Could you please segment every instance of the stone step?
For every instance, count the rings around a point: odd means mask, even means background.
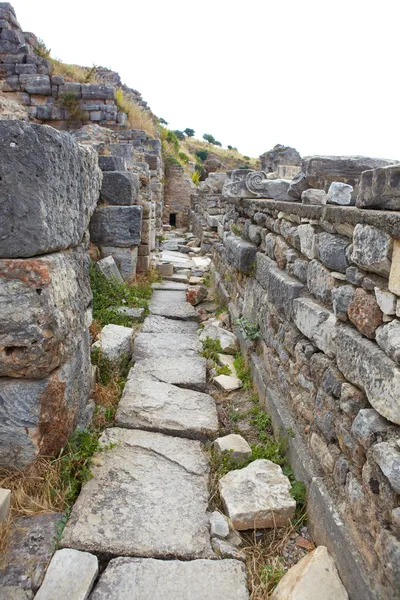
[[[154,290],[160,290],[181,291],[186,291],[188,285],[184,283],[177,282],[171,281],[162,281],[164,282],[156,283],[152,284],[153,291]]]
[[[188,258],[187,255],[176,251],[163,250],[161,253],[161,262],[171,262],[174,266],[182,268],[187,268],[189,269],[194,268],[195,265],[192,259]]]
[[[136,363],[129,373],[128,378],[133,380],[146,376],[159,381],[175,385],[181,387],[200,391],[204,391],[206,387],[206,358],[195,356],[197,357],[183,357],[173,360],[169,358],[153,358],[140,361]]]
[[[89,600],[125,600],[129,598],[141,600],[249,600],[245,567],[240,561],[232,560],[197,560],[185,562],[174,560],[134,559],[121,557],[110,561]]]
[[[197,356],[202,347],[198,337],[197,333],[181,334],[176,334],[172,337],[170,333],[140,333],[135,337],[133,357],[135,361],[138,361],[153,358],[164,357]]]
[[[116,426],[154,431],[177,436],[204,440],[218,435],[218,417],[214,399],[208,394],[180,388],[176,386],[158,381],[148,377],[141,377],[128,379],[116,414]]]
[[[155,333],[174,334],[192,334],[197,332],[198,328],[197,324],[195,322],[171,319],[155,315],[149,315],[144,321],[141,331],[143,333]]]
[[[174,304],[179,303],[186,302],[186,296],[185,291],[181,290],[154,290],[152,297],[152,302],[159,304],[168,304],[172,303]]]
[[[109,556],[125,556],[190,559],[213,557],[210,542],[207,513],[208,495],[208,461],[200,442],[137,430],[110,428],[103,433],[101,441],[108,449],[95,455],[91,469],[94,477],[85,483],[73,508],[62,538],[61,546]]]
[[[183,284],[188,284],[189,280],[188,276],[184,274],[180,274],[176,273],[178,274],[174,274],[171,276],[167,276],[163,278],[168,282],[175,282]]]
[[[151,314],[162,316],[166,318],[174,319],[199,322],[199,315],[193,306],[186,302],[174,303],[163,303],[157,302],[153,300],[149,307]]]

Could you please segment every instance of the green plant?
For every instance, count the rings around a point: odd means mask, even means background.
[[[232,224],[231,229],[234,234],[238,236],[241,236],[241,231],[239,227],[235,224]]]
[[[208,337],[202,342],[203,346],[202,356],[208,359],[214,360],[216,363],[218,359],[218,354],[223,353],[221,345],[220,340],[215,340],[209,337]]]
[[[178,155],[180,161],[185,164],[189,162],[189,157],[186,153],[182,152],[179,152]]]
[[[193,183],[197,186],[199,185],[200,181],[200,179],[201,175],[199,171],[195,170],[192,174],[191,178]]]
[[[228,312],[228,309],[226,305],[222,304],[218,304],[216,308],[215,313],[216,317],[218,317],[223,313]]]
[[[185,135],[189,137],[193,137],[195,134],[195,130],[194,130],[190,128],[186,128],[184,131]]]
[[[243,389],[249,389],[252,385],[250,368],[246,366],[245,358],[239,353],[237,353],[234,362],[234,367],[237,373],[238,378],[242,381],[242,385]]]
[[[51,50],[47,48],[46,44],[44,42],[41,38],[37,38],[37,43],[35,47],[34,46],[34,51],[36,54],[38,56],[45,59],[49,59],[50,57]]]
[[[59,104],[68,111],[68,121],[75,123],[82,122],[88,120],[89,116],[88,112],[81,109],[80,102],[73,92],[67,92],[62,94],[59,100]]]
[[[262,567],[260,574],[260,578],[262,585],[268,588],[271,588],[276,586],[285,574],[285,571],[283,567],[271,565],[267,564]]]
[[[118,88],[115,92],[115,102],[120,111],[127,114],[128,125],[133,129],[142,129],[154,137],[157,131],[156,125],[151,115],[131,99],[128,94],[126,94],[122,88]]]
[[[210,134],[204,134],[202,138],[210,144],[215,144],[215,137]]]
[[[207,158],[208,156],[208,152],[209,151],[200,149],[196,151],[195,156],[199,158],[201,161],[205,161]]]
[[[183,132],[179,130],[174,130],[173,132],[179,141],[183,141],[185,138],[185,136]]]
[[[158,120],[161,125],[163,125],[168,126],[168,122],[164,119],[163,118],[159,118]]]
[[[229,366],[227,365],[223,365],[221,366],[217,366],[216,369],[217,375],[226,375],[228,376],[232,374],[232,372]]]
[[[258,324],[256,324],[243,317],[236,319],[236,324],[238,325],[245,335],[248,340],[254,341],[261,338],[261,333]]]
[[[211,275],[212,274],[208,273],[207,274],[203,276],[203,284],[206,288],[210,288],[211,282]]]

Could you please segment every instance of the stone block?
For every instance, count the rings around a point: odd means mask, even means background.
[[[109,324],[104,326],[99,336],[99,340],[91,347],[100,349],[102,355],[112,362],[116,362],[120,360],[124,357],[131,358],[132,354],[133,339],[132,334],[132,328],[113,324]]]
[[[125,283],[112,256],[108,256],[95,263],[95,267],[107,280],[112,281],[119,283]]]
[[[216,341],[219,341],[223,352],[225,353],[234,354],[238,351],[238,341],[236,336],[231,332],[221,328],[222,327],[216,327],[212,325],[208,325],[203,328],[200,334],[200,341],[205,342],[209,338]]]
[[[396,591],[400,589],[400,575],[398,567],[400,560],[400,544],[398,539],[386,529],[382,528],[377,538],[375,546],[375,550],[384,570],[386,576]]]
[[[126,171],[126,161],[124,158],[113,156],[98,156],[98,162],[99,166],[102,171]]]
[[[141,239],[142,217],[142,207],[138,206],[104,206],[96,209],[90,222],[90,230],[91,240],[95,243],[101,246],[111,246],[124,247],[139,246]]]
[[[235,434],[230,434],[223,437],[217,438],[214,442],[214,447],[217,453],[224,456],[228,456],[229,460],[233,462],[240,462],[245,460],[251,458],[252,454],[251,448],[245,439],[241,435]]]
[[[293,179],[290,184],[287,192],[289,196],[296,199],[300,199],[302,192],[310,188],[306,175],[303,172],[299,172]]]
[[[372,407],[384,417],[393,423],[400,424],[400,406],[398,400],[400,396],[400,371],[395,364],[376,344],[365,338],[353,329],[344,326],[338,330],[336,338],[338,367],[346,378],[352,383],[363,389]]]
[[[307,258],[312,259],[316,258],[317,255],[316,252],[315,228],[309,224],[303,224],[298,226],[297,230],[299,235],[300,241],[300,247],[301,251]]]
[[[345,273],[349,264],[346,253],[346,250],[350,244],[350,240],[348,238],[329,233],[323,232],[316,235],[315,243],[316,241],[317,256],[324,266],[334,271]]]
[[[115,90],[112,85],[96,84],[87,84],[81,84],[82,98],[85,99],[93,99],[114,100],[115,94]]]
[[[400,240],[395,239],[393,244],[392,261],[390,269],[389,282],[388,286],[390,291],[399,296],[400,296]]]
[[[352,201],[353,188],[352,186],[344,183],[338,182],[333,182],[330,186],[328,192],[328,203],[347,206],[355,203]]]
[[[331,292],[332,301],[333,309],[335,316],[342,321],[346,321],[348,317],[347,312],[349,305],[354,297],[355,289],[352,285],[345,285],[338,287],[334,287]]]
[[[351,259],[355,264],[361,268],[385,277],[389,276],[390,271],[393,243],[392,238],[386,233],[372,226],[368,225],[357,224],[354,229],[353,244],[353,250]]]
[[[301,200],[303,204],[318,205],[325,205],[328,199],[326,194],[324,190],[314,189],[308,189],[303,191],[301,195]]]
[[[18,64],[15,66],[15,70],[16,74],[35,74],[37,73],[37,69],[36,65],[26,64]]]
[[[389,210],[400,210],[400,163],[392,166],[381,167],[371,170],[364,171],[361,176],[360,186],[356,204],[360,208],[371,208]]]
[[[245,241],[241,238],[236,236],[230,236],[225,241],[225,246],[228,260],[233,267],[248,274],[255,268],[255,263],[257,251],[257,247]]]
[[[400,321],[396,319],[379,327],[376,331],[376,340],[378,344],[393,361],[400,365]]]
[[[369,409],[361,409],[357,415],[351,427],[351,433],[357,442],[362,445],[365,450],[368,450],[375,442],[378,435],[383,434],[391,427],[391,423],[382,417],[378,412],[371,408]]]
[[[96,556],[92,554],[71,549],[62,549],[55,552],[49,565],[43,582],[38,592],[35,597],[38,600],[54,600],[55,597],[59,600],[85,600],[88,598],[92,588],[98,574],[98,560]]]
[[[395,295],[387,290],[383,290],[378,287],[374,287],[375,297],[379,307],[384,314],[389,315],[396,315],[396,307],[397,299]]]
[[[72,94],[77,98],[82,98],[82,86],[80,83],[70,82],[65,82],[65,84],[64,85],[60,85],[59,90],[59,97],[61,97],[65,94]]]
[[[374,459],[386,477],[389,481],[391,486],[398,495],[400,492],[400,452],[398,447],[393,445],[388,442],[381,442],[373,446],[371,452]]]
[[[88,308],[92,298],[88,273],[88,258],[82,247],[72,250],[30,259],[0,259],[0,301],[2,324],[0,335],[0,376],[35,378],[39,379],[47,375],[66,360],[73,351],[82,331],[91,324],[86,322]]]
[[[149,270],[150,268],[151,261],[150,260],[150,256],[138,256],[137,263],[137,272],[145,272]]]
[[[130,282],[135,278],[138,258],[138,247],[124,248],[104,246],[100,247],[102,257],[106,257],[111,256],[114,260],[121,275],[126,282]]]
[[[280,179],[271,180],[267,178],[265,173],[258,171],[254,171],[250,169],[234,169],[229,174],[223,185],[222,194],[229,197],[248,198],[269,198],[277,200],[292,201],[292,198],[287,193],[291,181]]]
[[[211,537],[216,537],[224,539],[228,537],[230,531],[229,522],[226,516],[215,510],[210,517],[210,533]]]
[[[136,202],[139,192],[139,179],[137,174],[128,172],[110,171],[103,172],[102,186],[100,192],[100,196],[102,200],[113,205],[132,205]]]
[[[7,523],[9,515],[11,498],[11,489],[0,488],[0,523]]]
[[[8,258],[30,257],[63,249],[80,243],[88,227],[89,220],[97,202],[101,180],[101,173],[97,165],[97,156],[95,150],[75,143],[70,135],[51,128],[19,121],[0,121],[0,151],[2,159],[0,166],[0,192],[2,200],[0,207],[0,256]]]
[[[161,263],[157,265],[157,269],[162,276],[172,276],[174,271],[174,268],[172,263]]]
[[[332,358],[336,355],[336,341],[337,333],[340,329],[336,317],[328,310],[320,306],[309,299],[303,298],[294,299],[293,306],[294,313],[293,320],[298,329],[329,357]]]
[[[19,82],[22,90],[30,94],[37,94],[47,96],[51,96],[51,86],[50,77],[46,75],[26,74],[21,74],[19,78]]]
[[[21,468],[31,463],[39,453],[45,455],[55,455],[65,444],[86,408],[91,388],[91,379],[89,334],[87,330],[76,345],[76,349],[70,359],[60,367],[51,372],[49,376],[41,380],[8,378],[0,378],[0,465],[6,467]]]
[[[329,270],[324,267],[318,260],[313,260],[308,264],[307,283],[309,291],[318,298],[324,302],[330,302],[331,298],[331,290],[336,286],[336,281]]]
[[[361,288],[357,288],[351,301],[349,304],[347,312],[350,320],[362,334],[371,339],[375,339],[375,331],[382,323],[382,313],[376,301],[375,296],[367,292]]]
[[[276,268],[276,263],[260,253],[257,253],[257,264],[255,276],[267,293],[267,300],[288,318],[290,318],[293,312],[293,300],[301,295],[304,285],[286,273]]]

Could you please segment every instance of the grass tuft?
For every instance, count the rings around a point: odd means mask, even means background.
[[[150,113],[134,102],[129,97],[123,90],[122,88],[118,88],[115,93],[115,102],[119,110],[127,114],[129,127],[133,129],[143,129],[149,134],[155,137],[157,133],[157,129],[155,123],[152,118]]]
[[[202,342],[203,346],[202,356],[215,362],[217,362],[218,358],[218,354],[224,353],[221,346],[220,340],[215,340],[208,337]]]

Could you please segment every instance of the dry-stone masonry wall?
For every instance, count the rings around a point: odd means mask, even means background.
[[[352,599],[399,598],[400,534],[399,426],[400,414],[400,213],[363,208],[396,208],[399,191],[399,166],[383,166],[373,159],[314,157],[303,162],[303,173],[293,182],[267,179],[264,173],[233,171],[219,190],[211,180],[192,199],[191,221],[196,236],[201,238],[203,249],[213,249],[217,288],[233,314],[259,326],[262,337],[250,359],[257,387],[271,414],[276,431],[289,427],[289,454],[297,476],[307,484],[310,523],[316,541],[327,545],[334,556],[343,580]],[[338,196],[335,187],[350,184],[352,189],[345,189],[346,204],[356,203],[357,207],[335,205]],[[307,177],[317,189],[301,188],[297,182]],[[306,204],[315,195],[319,204]]]
[[[191,180],[184,171],[183,167],[178,164],[166,164],[165,198],[163,216],[164,223],[181,228],[187,228],[189,223],[189,213],[191,200],[191,196],[194,186]]]
[[[93,149],[78,145],[69,134],[61,133],[50,127],[18,121],[0,121],[0,340],[0,462],[1,466],[20,467],[31,462],[39,453],[46,454],[58,452],[76,425],[87,423],[90,418],[91,406],[89,402],[91,377],[89,326],[91,322],[91,294],[88,270],[89,221],[98,200],[101,182],[101,172],[97,164],[97,154]]]

